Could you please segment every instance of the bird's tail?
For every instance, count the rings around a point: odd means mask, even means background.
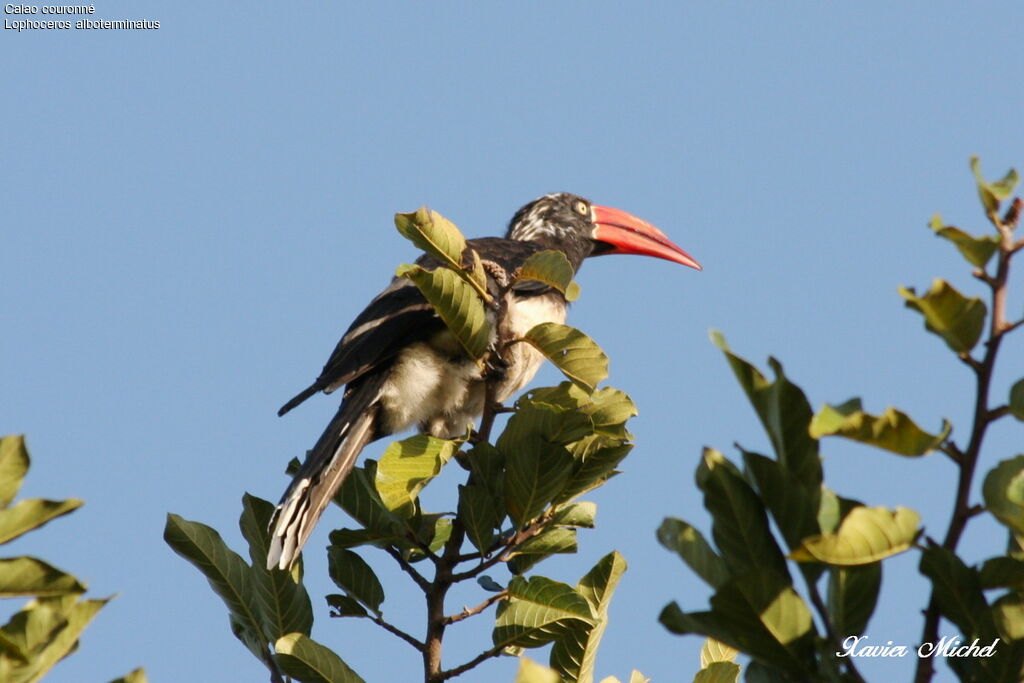
[[[267,561],[267,568],[288,569],[295,561],[320,517],[351,470],[364,447],[376,437],[376,405],[366,405],[354,411],[352,403],[346,400],[293,479],[274,512],[270,522],[271,538]]]

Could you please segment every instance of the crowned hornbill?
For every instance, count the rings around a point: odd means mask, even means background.
[[[397,277],[357,317],[337,345],[316,381],[279,409],[281,416],[320,390],[328,394],[345,385],[342,404],[290,484],[274,513],[268,567],[288,568],[293,563],[321,515],[367,443],[415,425],[422,431],[444,439],[459,436],[484,408],[485,384],[480,368],[462,350],[412,281]],[[575,273],[588,256],[617,253],[650,255],[699,269],[700,265],[653,225],[620,210],[595,205],[577,195],[562,193],[545,195],[521,208],[512,218],[505,238],[481,238],[467,241],[483,260],[494,262],[510,274],[533,253],[552,248],[565,254]],[[521,336],[541,322],[564,322],[568,303],[561,292],[541,282],[515,282],[504,323],[511,335]],[[506,365],[494,396],[501,402],[522,388],[537,371],[544,357],[529,345],[517,344],[501,359]],[[440,264],[427,255],[416,262],[429,268]]]

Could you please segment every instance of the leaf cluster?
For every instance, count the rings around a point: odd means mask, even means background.
[[[751,656],[750,670],[769,680],[845,680],[844,664],[835,655],[839,639],[863,633],[875,606],[881,579],[881,560],[908,549],[918,535],[918,516],[910,510],[867,507],[858,501],[843,498],[824,486],[819,444],[810,429],[815,417],[802,390],[788,379],[779,361],[769,359],[775,377],[770,381],[757,367],[730,351],[721,335],[713,332],[713,341],[721,348],[762,423],[773,449],[773,458],[741,447],[742,469],[715,449],[705,449],[695,478],[713,522],[711,542],[693,524],[668,517],[658,530],[658,541],[676,554],[714,590],[707,612],[686,612],[674,602],[665,607],[659,619],[672,633],[697,633],[710,639],[707,648],[727,648],[726,652],[742,651]],[[709,658],[699,675],[699,680],[736,680],[740,670],[730,657]],[[811,610],[818,610],[826,627],[822,632],[814,622]],[[827,576],[827,603],[821,595],[817,584]],[[807,597],[801,595],[795,576],[802,577]]]
[[[913,288],[899,288],[907,306],[922,316],[926,330],[935,335],[977,376],[970,441],[960,445],[952,439],[952,425],[945,419],[935,432],[926,431],[905,413],[891,406],[878,416],[865,411],[858,397],[813,413],[803,391],[786,377],[779,361],[768,359],[775,377],[770,381],[759,369],[730,351],[720,333],[712,333],[765,429],[773,450],[773,458],[739,447],[742,469],[713,448],[705,450],[695,478],[712,519],[712,544],[691,524],[669,517],[657,532],[660,543],[680,556],[714,591],[707,612],[685,612],[674,602],[665,607],[660,620],[671,632],[706,635],[709,644],[743,651],[751,657],[746,680],[862,681],[852,657],[839,658],[845,637],[863,635],[878,599],[884,559],[916,547],[921,552],[920,571],[932,583],[932,598],[926,610],[922,644],[935,646],[940,615],[959,627],[965,643],[998,644],[992,657],[951,657],[948,661],[962,681],[1019,680],[1024,671],[1024,454],[1000,462],[983,479],[984,507],[970,504],[971,486],[985,432],[991,423],[1009,414],[1024,420],[1024,378],[1014,384],[1004,405],[991,408],[988,397],[997,352],[1004,335],[1024,323],[1007,320],[1006,292],[1010,259],[1024,244],[1012,236],[1023,204],[1016,199],[1003,216],[998,213],[1018,180],[1014,170],[995,183],[984,181],[976,158],[971,161],[979,196],[996,233],[977,237],[945,223],[936,214],[930,225],[936,235],[951,242],[991,291],[991,307],[980,298],[966,296],[944,280],[937,280],[920,296]],[[819,438],[840,436],[908,458],[939,452],[947,454],[959,472],[952,522],[941,543],[924,534],[918,514],[909,509],[872,507],[840,496],[824,485]],[[969,518],[986,510],[1009,529],[1008,552],[970,567],[955,551]],[[737,681],[737,666],[704,661],[695,680]],[[932,657],[920,657],[916,681],[928,681],[933,673]],[[794,582],[794,572],[802,576],[805,589],[802,596]],[[827,575],[824,598],[817,584]],[[985,591],[1003,591],[991,602]],[[985,270],[995,256],[994,270]]]
[[[0,558],[0,597],[8,598],[27,597],[32,598],[0,628],[0,680],[12,683],[26,683],[39,680],[58,662],[77,648],[81,634],[102,607],[112,598],[82,599],[87,586],[74,576],[32,556]],[[0,544],[6,544],[82,506],[84,501],[76,499],[57,501],[41,499],[24,499],[13,503],[30,466],[30,460],[23,436],[0,436]],[[121,680],[145,683],[145,674],[138,670]]]
[[[597,388],[607,375],[608,358],[594,341],[574,327],[551,323],[538,325],[521,337],[508,336],[504,319],[512,290],[519,282],[540,282],[572,299],[579,294],[568,259],[559,251],[538,251],[512,273],[482,259],[451,222],[426,208],[395,216],[396,228],[431,258],[399,267],[397,274],[416,285],[469,357],[476,360],[488,395],[479,431],[465,438],[448,440],[422,434],[391,443],[378,458],[353,469],[333,499],[354,523],[329,533],[328,574],[339,590],[325,597],[331,616],[364,619],[385,629],[424,655],[426,681],[442,681],[459,675],[492,657],[550,645],[550,668],[534,666],[561,681],[593,681],[596,651],[606,625],[611,596],[627,566],[616,551],[605,556],[574,585],[532,573],[540,563],[556,554],[576,553],[578,530],[595,526],[596,505],[578,498],[608,481],[633,445],[625,424],[637,411],[628,395],[611,387]],[[349,682],[362,680],[333,652],[309,638],[314,613],[301,582],[301,564],[289,572],[264,568],[271,504],[246,494],[240,526],[249,546],[249,562],[228,548],[214,529],[170,514],[165,531],[166,542],[204,574],[228,608],[233,634],[270,669],[272,680]],[[505,355],[517,344],[529,344],[554,364],[568,379],[557,386],[532,390],[506,409],[493,400]],[[373,555],[392,559],[427,597],[427,629],[423,638],[411,635],[388,611],[385,586],[372,567]],[[477,616],[496,604],[491,647],[463,665],[441,668],[441,642],[448,626]],[[453,461],[466,470],[465,482],[449,493],[447,508],[431,512],[420,503],[423,490]],[[477,581],[482,603],[454,614],[444,612],[444,598],[452,584]],[[510,413],[503,430],[492,440],[491,431],[498,412]],[[511,577],[499,580],[486,573],[506,565]]]

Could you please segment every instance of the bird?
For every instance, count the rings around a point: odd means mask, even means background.
[[[421,432],[440,438],[460,438],[485,408],[485,371],[462,349],[416,286],[407,278],[397,277],[359,313],[337,344],[316,380],[277,411],[282,416],[318,392],[329,394],[344,387],[340,406],[292,479],[271,516],[267,567],[287,570],[294,564],[317,522],[354,465],[361,451],[371,442],[416,426]],[[483,261],[491,261],[510,274],[530,256],[546,249],[563,253],[575,274],[588,257],[613,254],[639,254],[663,259],[699,270],[701,265],[655,226],[622,210],[597,205],[580,196],[566,192],[546,194],[521,207],[511,219],[504,238],[487,237],[466,240]],[[513,284],[503,323],[510,334],[520,337],[538,323],[565,321],[568,303],[562,291],[536,281],[519,281]],[[529,344],[516,344],[506,351],[494,398],[501,403],[523,388],[533,377],[545,359]],[[416,262],[427,269],[441,264],[426,254]]]

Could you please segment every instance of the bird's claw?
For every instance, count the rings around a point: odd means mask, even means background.
[[[489,380],[504,381],[506,377],[510,364],[499,356],[497,352],[492,348],[488,354],[484,362],[484,379]]]

